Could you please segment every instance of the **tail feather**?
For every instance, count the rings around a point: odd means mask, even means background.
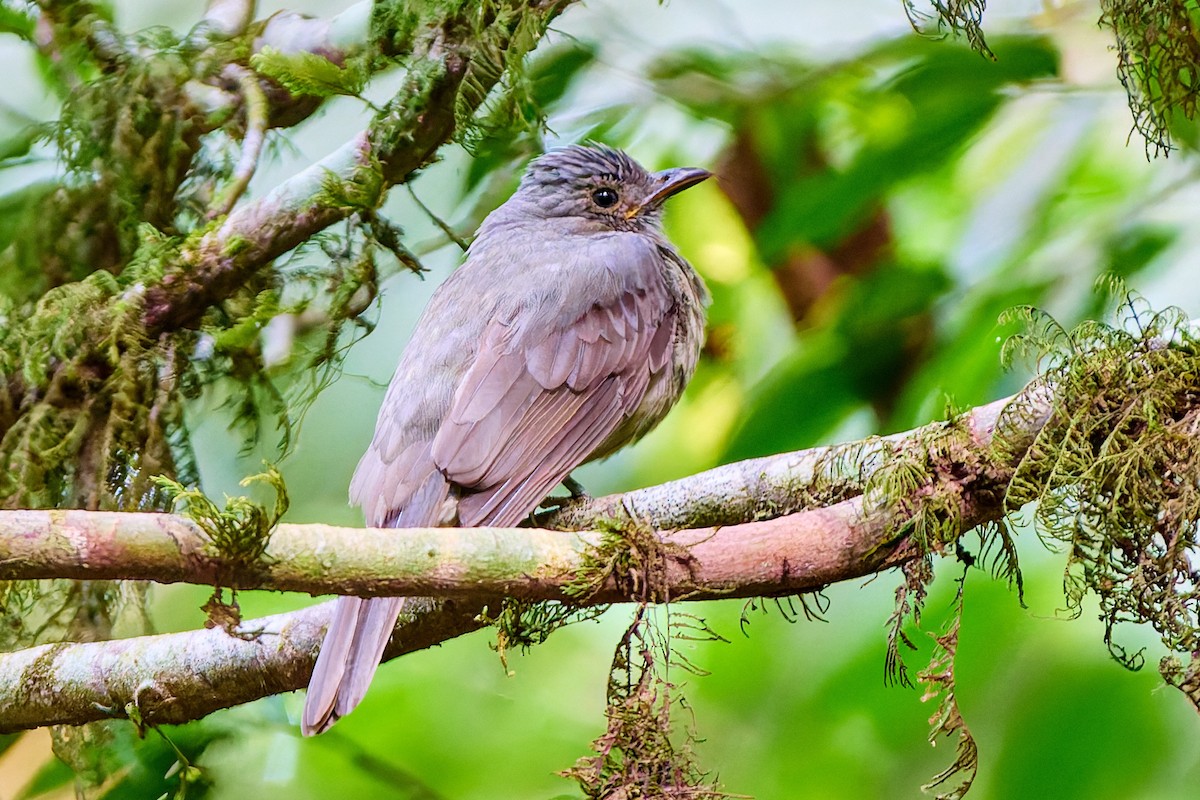
[[[306,737],[322,733],[347,714],[362,700],[377,669],[405,600],[401,597],[362,598],[345,596],[338,599],[311,677],[301,723],[302,732]],[[430,462],[424,479],[394,520],[388,520],[395,528],[438,524],[442,505],[449,494],[449,484]]]
[[[406,598],[400,597],[383,597],[364,600],[360,612],[352,650],[341,683],[334,710],[334,719],[348,713],[362,700],[379,665]]]
[[[320,651],[310,682],[301,724],[303,735],[310,736],[322,733],[353,709],[363,699],[380,661],[404,602],[404,598],[373,598],[341,597],[335,603],[335,610]]]
[[[301,725],[303,735],[308,736],[323,732],[334,722],[333,714],[338,692],[347,664],[347,659],[352,646],[360,606],[365,601],[360,598],[347,596],[334,601],[334,612],[326,631],[310,681],[306,698]]]

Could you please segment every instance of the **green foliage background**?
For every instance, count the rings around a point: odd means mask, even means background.
[[[634,449],[576,474],[593,493],[615,491],[686,475],[727,460],[905,429],[1016,390],[1029,374],[1001,372],[999,312],[1016,304],[1037,305],[1069,324],[1106,313],[1092,286],[1099,275],[1114,271],[1158,308],[1173,303],[1200,317],[1200,286],[1195,276],[1195,156],[1187,149],[1148,164],[1130,116],[1096,6],[1079,2],[1031,17],[994,12],[987,25],[994,63],[955,43],[917,38],[892,0],[837,3],[596,1],[566,13],[532,66],[533,95],[551,110],[549,143],[591,137],[628,148],[647,165],[711,164],[735,141],[751,149],[765,172],[753,186],[773,201],[752,227],[714,184],[675,199],[666,218],[672,238],[710,281],[713,345],[686,399],[661,429]],[[188,797],[552,798],[578,796],[555,772],[571,766],[603,728],[604,689],[611,653],[629,614],[618,607],[597,623],[568,628],[503,670],[484,632],[381,668],[367,701],[326,736],[305,741],[298,735],[299,696],[272,698],[163,733],[199,768]],[[900,576],[886,574],[864,584],[831,587],[821,622],[785,604],[706,603],[698,612],[731,643],[696,643],[686,654],[711,675],[678,675],[697,734],[699,759],[729,791],[764,798],[908,797],[952,759],[952,741],[925,742],[931,708],[916,690],[884,687],[885,624]],[[959,704],[979,743],[982,767],[971,798],[1186,798],[1200,783],[1195,714],[1152,670],[1130,674],[1109,657],[1091,604],[1079,619],[1063,619],[1062,558],[1025,534],[1019,539],[1028,608],[983,570],[968,570],[957,676]],[[341,376],[309,407],[282,468],[292,500],[287,521],[359,524],[359,513],[345,504],[345,485],[370,435],[383,387],[423,302],[460,256],[403,189],[384,206],[431,272],[424,282],[403,273],[383,284],[374,332],[350,351]],[[428,170],[413,186],[422,203],[465,231],[512,189],[520,165],[540,143],[529,131],[498,129]],[[247,452],[241,431],[229,429],[228,396],[211,391],[186,409],[204,490],[211,496],[243,493],[236,483],[277,452],[269,435]],[[339,144],[370,112],[359,99],[343,96],[302,129],[276,140],[250,191],[262,191]],[[786,303],[772,269],[831,253],[872,223],[886,228],[886,242],[862,268],[836,270],[800,311]],[[119,744],[129,768],[103,796],[140,799],[179,790],[178,778],[162,778],[178,755],[159,736],[136,742],[128,725]],[[158,587],[148,602],[158,631],[185,630],[202,624],[203,587]],[[29,783],[0,752],[0,799],[62,795],[68,772],[50,760]],[[115,14],[127,29],[155,23],[186,29],[198,11],[192,4],[122,4]],[[5,94],[14,142],[25,118],[52,119],[58,107],[38,97],[32,71]],[[15,207],[53,165],[29,157],[0,169],[0,207]],[[925,628],[937,632],[951,608],[959,565],[944,560],[927,608]],[[306,598],[246,592],[239,599],[247,616],[295,607]],[[1157,647],[1152,631],[1118,631],[1128,648]],[[911,665],[923,667],[932,643],[915,632]],[[366,88],[368,99],[383,99],[397,81],[386,75]],[[288,264],[298,272],[321,256],[308,249]],[[326,16],[336,3],[285,4]]]

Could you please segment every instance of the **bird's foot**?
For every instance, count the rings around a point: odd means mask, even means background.
[[[570,475],[569,475],[562,481],[562,485],[569,491],[572,500],[592,500],[591,496],[584,488],[581,484]]]

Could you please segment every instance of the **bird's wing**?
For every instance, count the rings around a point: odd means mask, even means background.
[[[653,278],[619,292],[562,324],[538,329],[517,319],[494,319],[485,329],[473,363],[457,388],[450,409],[434,437],[431,456],[447,478],[465,488],[458,512],[461,525],[515,525],[538,505],[552,488],[595,451],[643,401],[652,375],[669,367],[675,323],[675,309],[663,282]]]

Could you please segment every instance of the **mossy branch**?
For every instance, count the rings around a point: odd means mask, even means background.
[[[355,187],[365,184],[379,187],[378,195],[433,161],[440,147],[456,135],[459,122],[479,108],[502,75],[489,68],[496,52],[506,53],[517,37],[538,36],[572,0],[540,0],[482,14],[474,3],[449,4],[437,13],[406,23],[407,76],[399,91],[377,111],[370,125],[329,156],[282,183],[259,200],[236,207],[223,223],[202,233],[184,247],[177,268],[146,290],[143,322],[150,336],[193,326],[213,304],[231,295],[254,273],[324,229],[362,209],[334,201],[327,187],[335,180],[347,195],[358,195]]]
[[[74,578],[78,579],[123,578],[305,592],[309,594],[483,596],[501,594],[535,600],[578,598],[578,573],[587,557],[624,521],[656,529],[665,541],[686,546],[692,561],[673,570],[663,588],[672,597],[752,596],[803,591],[846,577],[848,571],[870,572],[894,561],[896,548],[903,550],[903,538],[887,535],[915,519],[929,487],[915,486],[905,500],[884,507],[860,496],[825,504],[804,497],[828,480],[832,454],[847,450],[860,455],[854,474],[842,476],[847,485],[866,485],[881,468],[860,454],[874,452],[880,443],[925,449],[950,427],[966,431],[983,463],[995,430],[1009,418],[1004,399],[979,408],[950,423],[937,423],[886,439],[873,439],[840,448],[821,448],[731,464],[656,487],[571,504],[542,516],[541,524],[556,530],[465,528],[363,529],[316,525],[279,525],[270,537],[252,537],[258,547],[251,558],[238,549],[214,547],[210,527],[176,515],[38,511],[0,512],[0,579]],[[946,496],[939,495],[939,508],[952,496],[961,507],[955,515],[962,525],[975,524],[1001,507],[1009,471],[999,464],[964,477],[961,464],[946,464]],[[625,599],[629,594],[611,582],[588,594],[596,603]],[[1045,416],[1034,412],[1022,421],[1038,426]],[[802,560],[813,566],[797,571]]]
[[[209,582],[219,573],[222,584],[361,594],[395,593],[437,595],[440,599],[411,604],[389,654],[409,652],[482,627],[485,609],[510,596],[599,604],[633,597],[635,577],[614,570],[580,600],[577,576],[596,556],[590,545],[605,534],[534,529],[419,529],[407,531],[280,525],[272,536],[261,561],[243,571],[213,555],[201,530],[192,521],[164,514],[99,515],[76,511],[24,511],[0,515],[0,577],[34,577],[53,574],[97,577],[102,574]],[[324,605],[291,614],[242,623],[248,638],[209,630],[100,643],[50,645],[0,656],[0,732],[52,724],[75,724],[136,711],[147,724],[183,722],[225,707],[305,685],[329,610]],[[758,503],[745,504],[743,520],[726,518],[721,527],[694,527],[661,534],[665,541],[687,548],[687,558],[666,558],[654,590],[675,600],[788,594],[870,574],[924,555],[906,536],[897,536],[920,510],[919,495],[865,514],[862,496],[773,517]],[[713,496],[754,475],[766,493],[814,486],[824,473],[814,465],[830,456],[822,449],[732,465],[658,487],[578,505],[549,523],[604,518],[612,522],[611,508],[629,508],[643,524],[662,531],[673,520],[711,518]],[[1035,395],[1021,400],[1024,414],[1005,413],[1006,400],[981,407],[953,421],[920,428],[900,440],[918,449],[950,425],[964,432],[982,467],[967,477],[960,465],[947,465],[939,480],[941,504],[954,497],[955,518],[964,530],[1003,514],[1002,497],[1013,465],[989,461],[998,425],[1009,443],[1032,437],[1045,419],[1046,404]]]
[[[144,726],[181,723],[203,717],[213,711],[306,686],[323,632],[332,611],[332,604],[325,603],[300,611],[247,621],[240,627],[247,635],[235,636],[218,627],[202,630],[101,642],[48,644],[0,656],[0,733],[58,724],[72,725],[112,718],[127,718],[137,714]],[[476,619],[483,607],[459,602],[416,599],[407,603],[397,627],[403,634],[394,637],[384,657],[390,658],[429,647],[483,626]]]

